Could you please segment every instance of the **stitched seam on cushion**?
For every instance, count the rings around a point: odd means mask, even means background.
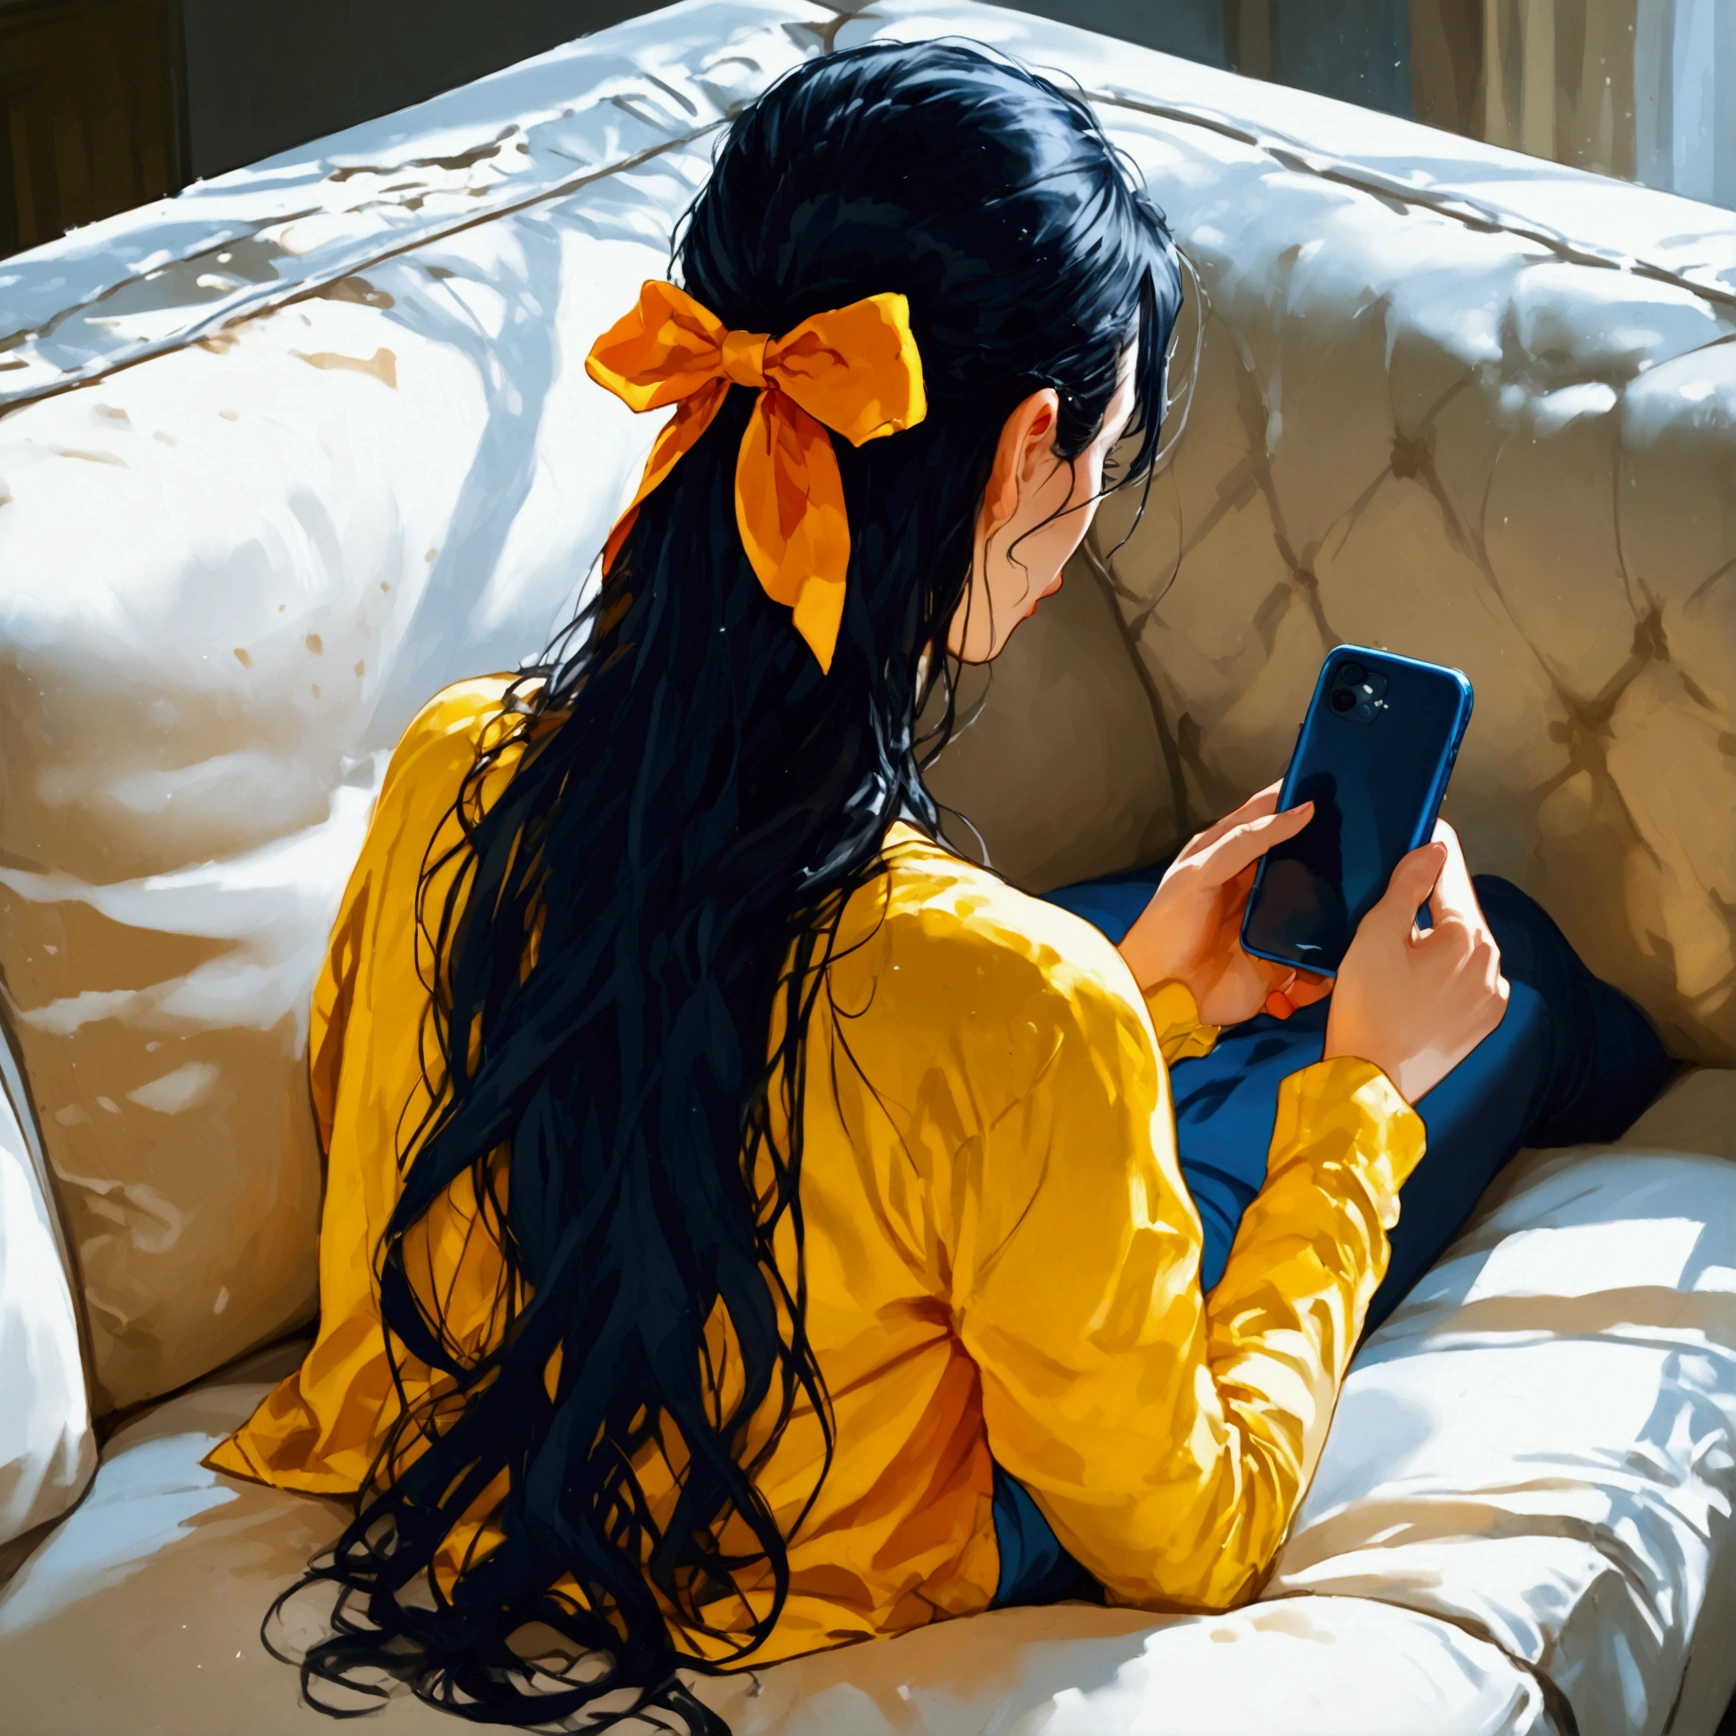
[[[220,318],[195,323],[162,340],[87,373],[65,375],[38,390],[9,399],[0,398],[0,419],[17,409],[89,385],[161,355],[187,348],[213,333],[317,295],[336,282],[478,226],[571,195],[591,183],[633,169],[671,151],[680,150],[731,122],[729,115],[602,167],[591,169],[558,184],[427,231],[402,244],[360,254],[289,284],[266,285],[258,298],[239,309],[227,304]],[[129,275],[88,300],[58,312],[53,323],[96,306],[138,281]],[[275,219],[250,235],[254,236],[296,221],[298,216],[320,215],[320,208]],[[48,326],[10,335],[21,342],[39,338]],[[199,257],[196,252],[175,263]]]
[[[1681,289],[1736,311],[1736,292],[1698,281],[1670,268],[1629,255],[1606,252],[1572,240],[1549,227],[1505,213],[1462,192],[1433,192],[1328,155],[1301,141],[1277,134],[1254,132],[1213,111],[1139,99],[1131,95],[1086,89],[1084,93],[1091,103],[1126,110],[1217,133],[1263,152],[1281,167],[1369,195],[1423,208],[1478,231],[1510,235],[1542,245],[1567,263],[1616,270]],[[1698,348],[1736,340],[1735,333]],[[1549,163],[1558,169],[1572,166]]]

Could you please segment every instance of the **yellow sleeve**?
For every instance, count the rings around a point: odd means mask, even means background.
[[[1222,1028],[1202,1022],[1192,990],[1178,980],[1169,980],[1144,994],[1159,1048],[1165,1062],[1172,1065],[1179,1059],[1204,1057],[1212,1051]]]
[[[1048,1062],[1031,1086],[957,1153],[953,1191],[973,1200],[975,1217],[955,1263],[954,1318],[981,1373],[985,1423],[995,1459],[1029,1489],[1065,1546],[1107,1586],[1111,1601],[1155,1609],[1202,1611],[1231,1607],[1257,1589],[1311,1477],[1368,1303],[1386,1268],[1399,1188],[1423,1153],[1423,1124],[1378,1068],[1354,1058],[1317,1064],[1283,1082],[1266,1184],[1244,1218],[1221,1282],[1204,1298],[1198,1282],[1201,1226],[1177,1165],[1169,1084],[1151,1021],[1129,978],[1124,990],[1103,970],[1044,998]]]

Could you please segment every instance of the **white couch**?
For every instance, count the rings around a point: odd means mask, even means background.
[[[1541,896],[1594,966],[1642,1000],[1692,1070],[1616,1148],[1525,1155],[1500,1179],[1465,1234],[1355,1362],[1314,1484],[1260,1601],[1227,1617],[1172,1618],[1071,1606],[986,1615],[708,1686],[738,1732],[1553,1732],[1710,1732],[1736,1682],[1736,1043],[1730,910],[1736,906],[1736,216],[965,1],[694,0],[0,264],[0,1080],[0,1726],[22,1732],[310,1732],[322,1727],[256,1640],[265,1605],[340,1522],[336,1507],[216,1477],[197,1461],[297,1356],[312,1312],[320,1171],[303,1076],[307,990],[391,742],[423,697],[456,676],[515,665],[562,619],[655,430],[584,380],[585,348],[666,262],[668,236],[730,111],[801,58],[870,38],[962,34],[1079,81],[1151,184],[1202,280],[1179,339],[1177,443],[1138,530],[1107,509],[1092,548],[995,669],[982,708],[933,773],[1006,873],[1037,889],[1150,858],[1281,769],[1323,648],[1358,639],[1459,664],[1478,700],[1448,806],[1474,861]],[[435,1728],[440,1715],[399,1697],[381,1726]]]

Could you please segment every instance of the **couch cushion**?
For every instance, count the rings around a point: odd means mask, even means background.
[[[638,428],[560,356],[588,343],[663,260],[606,188],[557,209],[491,223],[382,264],[366,282],[244,322],[214,347],[179,348],[80,390],[21,406],[0,423],[0,560],[8,579],[0,604],[0,963],[84,1286],[100,1411],[181,1386],[312,1313],[320,1174],[303,1059],[310,986],[393,739],[427,695],[453,679],[534,655],[571,602],[635,462]],[[645,202],[678,210],[703,161],[646,172]]]
[[[1432,1616],[1360,1598],[1302,1597],[1221,1617],[1164,1619],[1079,1605],[998,1612],[701,1686],[739,1736],[1040,1736],[1237,1736],[1271,1729],[1306,1736],[1563,1736],[1545,1715],[1545,1689],[1493,1645]],[[161,1405],[111,1440],[89,1498],[0,1592],[0,1665],[10,1718],[34,1736],[79,1736],[120,1728],[137,1736],[317,1736],[330,1721],[298,1703],[295,1673],[264,1653],[258,1629],[267,1606],[341,1522],[338,1504],[233,1481],[201,1468],[198,1458],[246,1413],[303,1346],[298,1344]],[[449,1733],[451,1718],[399,1693],[369,1729]],[[311,1611],[291,1613],[288,1635],[316,1632]]]
[[[1375,1598],[1447,1619],[1533,1665],[1569,1702],[1580,1736],[1640,1736],[1712,1729],[1736,1685],[1736,1655],[1725,1641],[1736,1607],[1736,1072],[1706,1070],[1683,1077],[1616,1146],[1525,1154],[1497,1180],[1468,1229],[1360,1353],[1345,1384],[1322,1461],[1265,1594],[1328,1593]]]
[[[0,1027],[0,1546],[64,1512],[80,1495],[95,1469],[96,1456],[78,1328],[56,1211],[22,1073]]]

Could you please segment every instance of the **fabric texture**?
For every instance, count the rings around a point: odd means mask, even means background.
[[[1525,1154],[1498,1176],[1468,1229],[1362,1349],[1342,1392],[1330,1446],[1266,1586],[1268,1597],[1321,1593],[1367,1596],[1460,1623],[1539,1672],[1567,1704],[1558,1724],[1583,1736],[1679,1736],[1718,1728],[1736,1685],[1736,1653],[1721,1642],[1736,1614],[1736,1222],[1736,1071],[1703,1069],[1683,1075],[1619,1141]]]
[[[1426,1130],[1430,1161],[1420,1166],[1401,1194],[1401,1217],[1389,1236],[1392,1260],[1369,1311],[1364,1333],[1377,1328],[1458,1233],[1487,1185],[1521,1147],[1547,1148],[1620,1138],[1679,1068],[1638,1006],[1587,970],[1547,912],[1523,892],[1498,876],[1476,875],[1472,884],[1499,946],[1512,993],[1501,1026],[1415,1106]],[[1281,1020],[1265,1012],[1220,1036],[1204,1065],[1182,1068],[1174,1077],[1179,1163],[1203,1223],[1201,1282],[1206,1289],[1218,1282],[1243,1213],[1265,1181],[1262,1153],[1270,1141],[1282,1079],[1321,1058],[1331,1001],[1324,999]],[[1047,898],[1080,914],[1117,942],[1144,907],[1164,870],[1159,866],[1053,892]]]
[[[1060,1539],[1119,1602],[1169,1609],[1220,1609],[1248,1595],[1277,1548],[1324,1439],[1332,1402],[1384,1264],[1397,1191],[1422,1155],[1422,1125],[1375,1067],[1349,1058],[1305,1068],[1280,1089],[1267,1181],[1210,1302],[1198,1286],[1199,1225],[1175,1164],[1166,1059],[1210,1046],[1186,991],[1170,984],[1145,1002],[1120,956],[1091,926],[1009,887],[899,823],[887,841],[888,876],[852,899],[807,1041],[808,1091],[802,1185],[809,1334],[835,1408],[836,1459],[790,1550],[791,1594],[764,1661],[988,1607],[998,1584],[991,1467],[997,1461],[1040,1500]],[[414,901],[424,855],[449,843],[454,797],[507,684],[503,676],[450,688],[428,706],[395,755],[316,990],[311,1048],[315,1107],[329,1153],[320,1337],[304,1364],[211,1459],[216,1468],[322,1494],[356,1488],[393,1413],[371,1257],[399,1186],[398,1141],[425,1105]],[[465,1183],[428,1217],[411,1272],[444,1297],[449,1330],[489,1329],[499,1269],[485,1222]],[[758,1482],[787,1536],[808,1498],[823,1453],[817,1419],[801,1407]],[[675,1491],[671,1467],[651,1457],[637,1468],[654,1510]]]

